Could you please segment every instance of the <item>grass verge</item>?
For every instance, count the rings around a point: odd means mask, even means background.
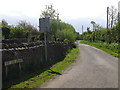
[[[92,42],[86,41],[82,41],[79,43],[90,45],[102,50],[110,54],[111,55],[115,56],[116,57],[120,58],[120,55],[117,53],[107,48],[105,48],[109,45],[107,44],[106,46],[102,44],[105,44],[102,42]]]
[[[79,51],[79,48],[77,47],[78,48],[74,48],[68,52],[66,56],[63,61],[61,61],[55,64],[51,67],[49,67],[51,68],[38,75],[29,79],[26,81],[20,83],[16,85],[11,86],[8,90],[12,88],[35,88],[40,87],[40,85],[44,83],[46,81],[54,76],[59,75],[60,75],[62,71],[68,67],[69,65],[73,63],[78,55]]]

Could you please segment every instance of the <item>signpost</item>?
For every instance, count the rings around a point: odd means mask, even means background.
[[[49,30],[49,18],[40,18],[39,21],[39,30],[42,32],[48,32]]]
[[[39,21],[39,31],[44,32],[44,36],[45,46],[45,59],[47,63],[47,42],[46,44],[47,40],[47,37],[46,39],[47,33],[45,33],[49,31],[49,18],[40,18]]]
[[[82,40],[83,38],[83,24],[82,26]]]

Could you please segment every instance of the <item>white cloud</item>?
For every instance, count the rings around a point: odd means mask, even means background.
[[[46,4],[47,5],[51,3],[53,3],[54,7],[59,11],[61,19],[62,18],[71,18],[88,17],[97,17],[103,14],[100,13],[105,13],[107,5],[113,5],[111,4],[117,5],[118,1],[119,0],[3,0],[1,1],[0,2],[2,2],[2,4],[0,6],[0,12],[4,14],[8,14],[8,15],[12,13],[16,15],[16,14],[17,13],[12,11],[17,11],[21,13],[22,14],[24,14],[30,16],[35,16],[35,17],[40,15],[41,11],[44,10]]]
[[[20,17],[24,19],[29,19],[30,17],[33,18],[39,18],[39,17],[41,13],[41,11],[45,9],[45,5],[48,5],[52,3],[55,9],[58,9],[58,11],[60,14],[60,19],[61,19],[65,20],[70,19],[74,20],[72,19],[85,18],[91,18],[95,19],[97,18],[106,20],[106,10],[107,6],[111,6],[112,5],[116,7],[117,9],[118,5],[118,1],[120,0],[0,0],[1,5],[0,6],[0,16],[3,16],[1,17],[0,18],[1,18],[5,16],[11,16],[11,17],[13,16]],[[8,17],[7,19],[9,19]],[[36,22],[38,22],[37,20]],[[18,19],[19,21],[19,18]]]

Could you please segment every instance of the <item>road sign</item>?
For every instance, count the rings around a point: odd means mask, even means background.
[[[47,40],[46,36],[48,36],[46,34],[48,33],[45,33],[49,31],[49,18],[40,18],[39,21],[39,31],[44,32],[44,36],[45,46],[45,58],[47,62]]]
[[[39,21],[39,30],[43,32],[48,32],[49,30],[49,18],[40,18]]]

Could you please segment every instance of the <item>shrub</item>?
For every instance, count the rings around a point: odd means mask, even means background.
[[[9,26],[2,26],[2,35],[4,38],[5,39],[9,39],[10,35],[11,27]]]
[[[10,34],[10,38],[15,38],[13,39],[18,38],[27,38],[29,33],[28,30],[18,27],[14,27],[12,28],[11,29]]]

